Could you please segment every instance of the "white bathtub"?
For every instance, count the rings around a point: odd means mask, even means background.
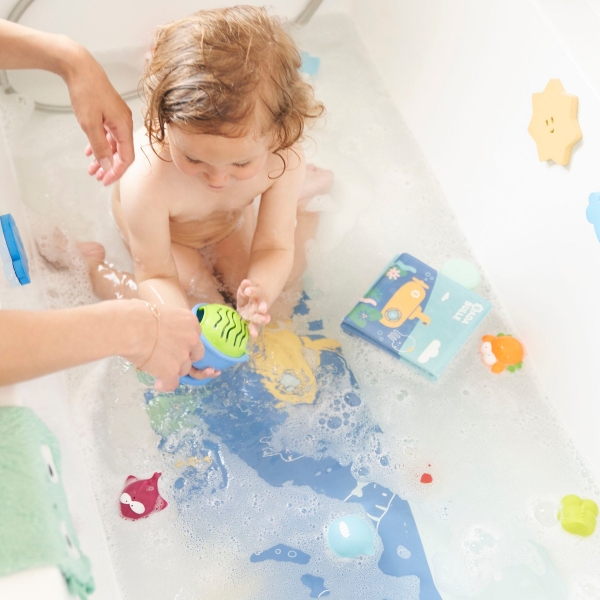
[[[359,1],[342,4],[352,15],[367,49],[402,114],[424,152],[464,230],[526,344],[531,361],[548,396],[589,461],[597,481],[600,477],[600,446],[598,439],[600,380],[596,377],[600,320],[596,315],[592,302],[600,296],[600,246],[585,215],[588,195],[598,189],[597,165],[600,154],[600,72],[598,30],[600,23],[600,6],[597,1],[515,0],[398,1],[382,0],[375,6]],[[531,94],[542,91],[551,78],[560,78],[567,92],[579,96],[579,119],[584,139],[575,147],[569,167],[538,162],[535,144],[527,132],[531,114]]]
[[[600,23],[600,5],[584,0],[571,0],[568,8],[555,0],[454,0],[380,0],[375,4],[356,0],[325,0],[318,15],[341,12],[350,17],[392,100],[410,128],[497,294],[501,299],[527,351],[526,366],[536,372],[543,390],[563,421],[596,480],[600,482],[600,446],[597,433],[600,423],[599,384],[596,374],[596,340],[600,338],[600,319],[595,316],[594,300],[600,297],[600,246],[585,216],[588,193],[596,191],[595,174],[600,142],[600,70],[596,65],[600,43],[595,33]],[[56,375],[1,391],[0,402],[17,402],[33,407],[60,439],[63,451],[65,483],[82,546],[93,562],[98,591],[93,597],[104,600],[121,598],[86,468],[72,430],[63,376]],[[101,54],[127,47],[133,37],[143,37],[155,24],[198,9],[198,2],[148,2],[127,4],[128,16],[106,37],[96,21],[123,8],[116,1],[67,3],[37,0],[25,13],[22,23],[52,31],[65,31]],[[540,162],[527,128],[531,114],[531,94],[542,90],[549,79],[559,77],[568,92],[578,96],[583,142],[576,145],[569,168]],[[45,571],[0,581],[0,599],[63,598],[67,596],[60,579]],[[2,139],[0,146],[1,213],[11,212],[18,221],[31,253],[27,220]],[[43,293],[34,283],[27,288],[2,292],[2,309],[22,303],[34,309],[44,307]],[[303,1],[281,3],[287,16],[299,14]],[[7,16],[14,3],[0,0],[0,15]],[[119,91],[124,91],[129,82],[126,72]],[[44,585],[44,594],[25,592]]]

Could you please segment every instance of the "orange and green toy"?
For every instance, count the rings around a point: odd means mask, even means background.
[[[500,333],[496,336],[490,335],[485,335],[482,339],[480,350],[484,364],[490,367],[493,373],[502,373],[505,369],[510,372],[514,372],[518,369],[522,369],[522,363],[524,352],[522,344],[512,336],[507,334]]]
[[[576,495],[567,495],[561,500],[562,507],[558,514],[558,518],[563,528],[570,533],[586,537],[591,535],[595,530],[598,513],[598,506],[593,500],[583,499]]]

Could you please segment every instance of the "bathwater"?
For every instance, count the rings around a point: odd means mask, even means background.
[[[322,60],[314,80],[317,96],[327,106],[327,116],[311,133],[305,148],[310,161],[335,172],[332,200],[323,203],[318,238],[310,248],[304,302],[291,323],[278,323],[277,343],[297,359],[274,386],[284,387],[286,401],[263,403],[257,382],[240,371],[227,389],[157,397],[139,383],[135,370],[118,357],[69,372],[70,403],[123,598],[128,600],[222,598],[293,600],[327,595],[348,600],[414,599],[423,583],[416,575],[397,575],[414,557],[414,548],[397,541],[393,558],[376,535],[374,556],[339,558],[327,545],[327,527],[335,518],[353,513],[382,528],[394,498],[409,501],[437,588],[442,598],[600,600],[600,533],[585,539],[566,534],[555,518],[560,499],[568,493],[599,500],[600,492],[575,444],[563,429],[536,380],[533,360],[527,355],[522,371],[493,375],[478,358],[479,334],[468,342],[437,383],[431,383],[380,350],[340,332],[340,322],[395,253],[408,252],[438,269],[451,258],[478,263],[424,158],[377,75],[350,21],[339,15],[318,17],[296,34],[301,49]],[[106,245],[108,261],[130,270],[131,261],[108,212],[108,192],[86,175],[85,140],[72,115],[35,113],[26,97],[6,96],[2,103],[22,194],[41,255],[34,258],[38,277],[44,277],[48,303],[56,308],[94,302],[84,262],[75,249],[75,240],[96,240]],[[161,470],[160,488],[170,507],[135,523],[121,519],[118,500],[127,475],[148,477]],[[495,305],[478,334],[505,332],[517,335],[484,273],[479,292]],[[354,488],[342,498],[331,483],[334,472],[343,474]],[[371,522],[363,499],[375,489],[382,497]],[[263,334],[256,355],[267,356],[273,340]],[[341,347],[318,345],[313,333],[341,342]],[[141,102],[131,102],[137,126],[141,125]],[[303,485],[302,463],[316,467]],[[277,473],[265,467],[264,458],[280,461]],[[303,377],[318,371],[319,376],[305,387]],[[294,369],[302,356],[309,369]]]

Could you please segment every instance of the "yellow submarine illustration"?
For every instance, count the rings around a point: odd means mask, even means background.
[[[428,325],[431,321],[430,317],[423,313],[421,307],[421,303],[426,299],[426,291],[430,287],[418,278],[413,277],[412,281],[408,282],[398,289],[387,303],[382,310],[383,317],[379,322],[390,328],[397,328],[410,319],[418,318],[424,325]]]

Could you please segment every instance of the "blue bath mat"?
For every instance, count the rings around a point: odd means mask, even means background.
[[[311,489],[316,497],[323,496],[347,505],[346,513],[359,513],[370,520],[379,537],[379,554],[374,571],[389,577],[390,596],[395,597],[405,589],[420,590],[420,594],[405,596],[422,600],[440,600],[409,503],[391,489],[374,481],[358,481],[352,464],[343,464],[327,454],[326,448],[317,456],[305,456],[293,449],[274,447],[273,433],[285,425],[288,417],[301,407],[318,409],[323,394],[333,397],[339,406],[339,417],[331,416],[325,426],[330,435],[349,436],[358,442],[366,437],[360,423],[353,423],[351,413],[362,404],[358,385],[342,354],[339,343],[317,333],[316,321],[309,321],[305,336],[288,329],[266,328],[259,345],[248,363],[222,375],[218,380],[199,389],[181,387],[173,394],[159,394],[150,388],[146,392],[147,408],[154,430],[163,437],[160,446],[164,453],[182,458],[174,463],[179,470],[173,494],[182,512],[202,510],[202,500],[228,485],[228,479],[237,475],[224,464],[219,447],[223,443],[230,452],[238,456],[270,486]],[[324,539],[319,557],[305,548],[290,545],[282,538],[279,544],[261,547],[259,542],[247,560],[253,562],[273,561],[279,564],[282,578],[297,577],[297,598],[338,596],[323,565],[324,558],[336,560]],[[364,570],[358,576],[353,559],[340,559],[337,568],[345,569],[348,579],[356,578],[356,596],[343,594],[345,600],[364,600]],[[319,531],[328,523],[312,523],[307,516],[306,526]],[[296,311],[305,315],[308,311],[305,298]],[[206,428],[221,442],[207,439]],[[385,600],[383,593],[369,600]],[[373,435],[377,435],[379,428],[371,425]],[[302,565],[302,573],[298,577],[298,565]]]
[[[337,342],[320,334],[322,323],[310,310],[310,300],[305,296],[288,328],[266,327],[248,361],[200,389],[181,387],[172,394],[160,394],[151,389],[146,390],[147,411],[154,429],[162,438],[159,446],[172,470],[167,476],[175,483],[169,494],[183,528],[202,543],[208,536],[201,518],[207,507],[223,501],[227,487],[251,475],[265,483],[260,492],[269,498],[270,490],[285,489],[291,503],[299,507],[312,498],[314,503],[331,506],[337,515],[354,514],[369,521],[376,533],[375,557],[338,558],[326,543],[328,520],[308,514],[294,521],[295,535],[272,537],[278,526],[285,532],[288,513],[269,501],[276,523],[264,537],[258,526],[255,545],[248,550],[234,546],[230,549],[244,561],[288,586],[285,593],[258,596],[263,600],[318,598],[328,597],[349,600],[438,600],[449,598],[456,600],[504,600],[508,589],[516,600],[523,589],[537,592],[527,600],[566,600],[566,595],[550,559],[544,558],[544,573],[533,574],[522,566],[505,570],[500,581],[493,581],[479,596],[465,596],[449,588],[448,575],[454,574],[449,530],[413,507],[388,484],[384,485],[363,466],[335,458],[334,444],[347,443],[355,456],[374,452],[383,471],[369,462],[372,471],[383,473],[394,468],[385,452],[377,453],[382,431],[369,417],[370,411]],[[295,441],[298,430],[313,437],[315,452],[304,452]],[[239,512],[256,524],[254,507],[229,496]],[[232,525],[229,539],[236,539],[236,526]],[[435,565],[436,585],[430,566]],[[217,526],[228,527],[227,518]]]

